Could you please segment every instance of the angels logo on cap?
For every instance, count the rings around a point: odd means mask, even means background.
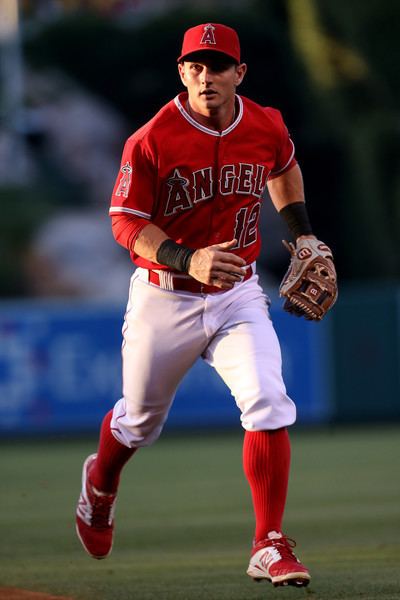
[[[240,44],[237,32],[232,28],[222,24],[214,23],[206,23],[190,28],[185,32],[183,42],[181,53],[177,60],[179,63],[189,55],[195,52],[210,50],[222,53],[234,60],[238,64],[240,64]]]
[[[211,24],[210,23],[204,26],[204,32],[200,42],[200,44],[216,44],[214,33],[215,29],[215,27]]]

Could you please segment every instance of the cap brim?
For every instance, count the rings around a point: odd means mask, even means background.
[[[234,56],[213,48],[200,48],[197,50],[193,50],[190,52],[182,55],[178,57],[177,61],[178,63],[189,59],[194,55],[212,53],[216,53],[228,59],[234,63],[239,64],[238,59]]]

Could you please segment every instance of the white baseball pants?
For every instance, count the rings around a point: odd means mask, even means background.
[[[269,302],[258,283],[258,277],[255,273],[246,281],[236,284],[232,290],[215,294],[197,294],[166,290],[149,283],[147,270],[138,267],[132,277],[123,330],[122,358],[123,396],[114,407],[111,428],[116,439],[129,448],[149,445],[159,437],[171,406],[180,381],[200,356],[217,371],[229,388],[241,412],[242,427],[248,431],[272,430],[293,424],[296,418],[296,409],[292,400],[288,397],[282,377],[280,347],[268,310]]]

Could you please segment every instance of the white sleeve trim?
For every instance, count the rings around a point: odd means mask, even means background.
[[[292,141],[290,137],[289,140],[291,142],[292,146],[292,152],[290,157],[285,166],[278,170],[273,170],[272,169],[271,174],[278,174],[286,169],[288,165],[289,165],[293,158],[295,153],[295,149],[293,141]]]
[[[125,207],[112,206],[114,207],[110,207],[109,212],[110,214],[115,213],[119,213],[121,212],[131,214],[147,219],[151,220],[151,215],[147,213],[129,208]]]

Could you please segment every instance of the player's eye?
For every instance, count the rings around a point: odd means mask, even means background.
[[[201,72],[202,68],[202,66],[200,64],[194,63],[190,65],[190,69],[197,72]]]
[[[221,73],[228,70],[229,69],[231,65],[229,63],[225,63],[221,62],[219,63],[215,63],[213,66],[213,71],[216,73]]]

